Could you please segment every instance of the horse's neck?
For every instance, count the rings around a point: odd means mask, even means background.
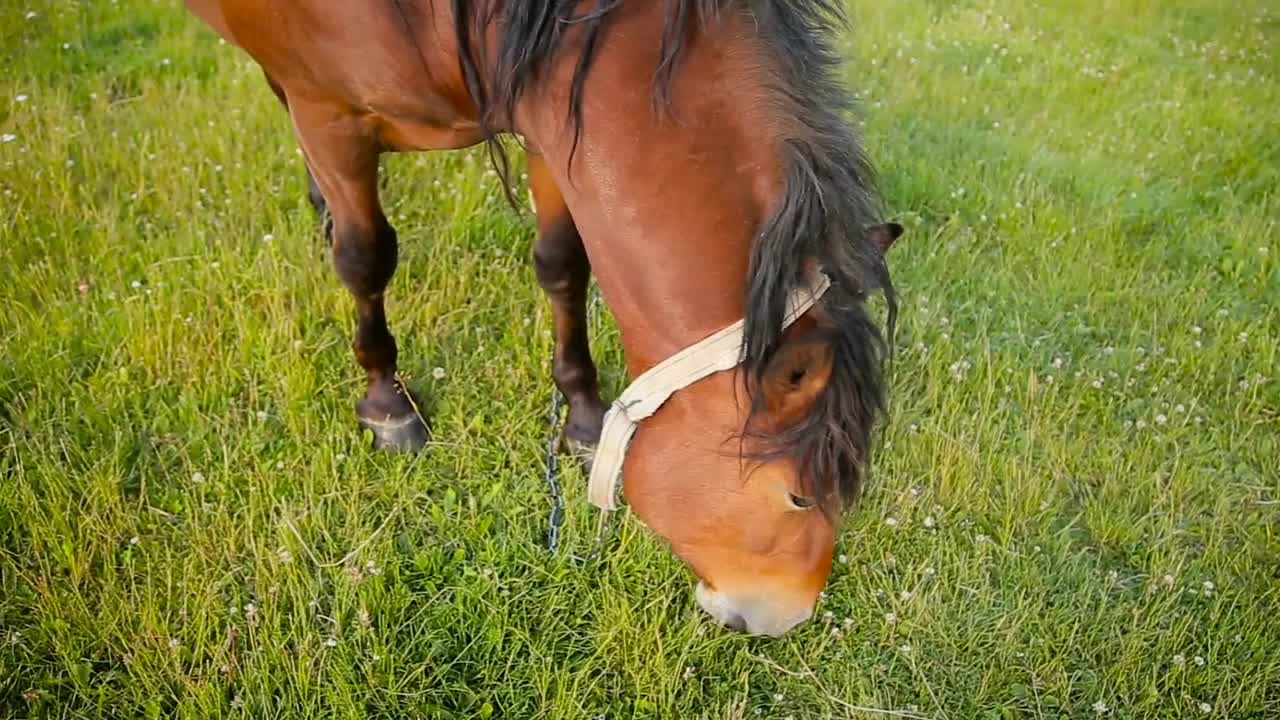
[[[657,117],[650,92],[657,55],[643,26],[627,32],[615,27],[588,75],[581,140],[571,166],[567,168],[573,133],[565,128],[566,103],[553,92],[523,105],[526,128],[549,162],[585,243],[597,281],[621,329],[630,371],[635,374],[742,317],[752,242],[781,188],[780,154],[759,100],[760,84],[740,60],[742,49],[722,46],[743,36],[722,32],[726,40],[695,43],[683,56],[672,87],[674,116]],[[573,52],[558,64],[548,87],[566,87],[573,68]],[[654,14],[660,21],[661,3]]]
[[[699,162],[680,161],[684,151],[678,147],[636,148],[640,153],[597,146],[582,148],[578,162],[591,169],[572,172],[577,187],[565,187],[565,195],[587,249],[592,268],[605,299],[618,322],[632,373],[637,373],[738,319],[743,315],[751,243],[766,211],[728,159],[713,150]]]

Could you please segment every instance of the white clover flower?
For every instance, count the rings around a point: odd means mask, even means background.
[[[447,375],[443,367],[435,367],[432,372],[432,377],[437,380],[443,379]]]

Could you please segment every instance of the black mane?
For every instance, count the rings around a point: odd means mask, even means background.
[[[820,304],[820,328],[833,344],[835,364],[829,384],[801,422],[777,432],[758,431],[749,420],[744,436],[753,439],[757,458],[795,458],[801,465],[807,493],[820,499],[829,513],[857,497],[870,455],[872,429],[886,408],[882,364],[888,344],[862,305],[868,293],[881,288],[887,300],[890,337],[896,316],[896,299],[884,259],[867,234],[880,215],[871,171],[849,119],[853,99],[836,80],[840,62],[830,39],[846,22],[838,0],[663,0],[666,18],[653,91],[657,108],[666,107],[670,83],[693,22],[705,29],[730,10],[751,15],[774,76],[766,83],[795,131],[780,140],[786,164],[785,187],[770,218],[763,224],[753,245],[746,298],[745,334],[742,351],[744,374],[753,401],[753,420],[764,413],[761,380],[782,341],[780,329],[789,290],[804,282],[805,262],[816,259],[833,282]],[[627,0],[595,0],[590,12],[577,13],[578,0],[452,0],[464,77],[490,140],[507,124],[524,89],[555,56],[569,27],[582,27],[579,55],[569,93],[575,151],[581,130],[584,82],[614,9]],[[484,46],[485,29],[495,22],[500,30],[495,54]],[[505,181],[509,164],[499,147],[493,154]],[[497,59],[487,68],[486,57]]]

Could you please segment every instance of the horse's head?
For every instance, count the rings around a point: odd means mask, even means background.
[[[837,514],[856,495],[870,429],[878,410],[879,381],[872,348],[857,346],[866,340],[865,327],[841,327],[837,323],[863,325],[859,294],[832,287],[829,296],[781,338],[781,344],[757,373],[745,370],[717,373],[677,393],[652,417],[640,425],[628,455],[624,493],[634,512],[698,574],[697,602],[720,623],[755,634],[781,635],[810,616],[831,569]],[[903,230],[899,225],[878,225],[870,232],[869,242],[882,254]],[[741,373],[748,372],[745,393]]]
[[[487,32],[460,35],[468,88],[492,126],[518,131],[537,149],[583,244],[585,256],[618,325],[629,371],[640,388],[618,405],[605,427],[592,480],[594,501],[608,505],[620,461],[625,497],[638,517],[665,539],[700,578],[697,600],[718,621],[759,634],[779,635],[810,616],[831,568],[837,517],[858,494],[870,454],[872,430],[885,409],[881,364],[887,344],[863,304],[876,289],[885,291],[891,329],[896,304],[883,256],[902,228],[880,224],[873,174],[848,117],[852,100],[837,79],[844,71],[829,39],[842,20],[842,2],[778,0],[674,0],[662,3],[600,3],[588,13],[574,0],[530,4],[490,0],[454,0],[478,30],[501,14],[496,47],[486,45]],[[686,356],[683,351],[738,319],[743,319],[740,355],[720,354],[651,394],[646,375]],[[831,282],[819,301],[794,324],[784,324],[793,290],[814,282],[818,268]],[[635,421],[639,423],[623,462],[618,455]]]

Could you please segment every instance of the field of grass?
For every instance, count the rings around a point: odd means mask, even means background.
[[[528,262],[532,222],[506,208],[482,150],[389,158],[385,199],[403,247],[388,306],[409,383],[429,400],[437,446],[417,458],[374,455],[351,414],[363,381],[350,355],[351,303],[332,272],[310,210],[289,123],[252,64],[171,2],[3,3],[0,14],[0,717],[885,718],[1280,718],[1280,76],[1280,8],[1264,0],[854,3],[848,77],[864,101],[865,132],[890,211],[909,228],[891,258],[903,302],[888,424],[868,497],[841,530],[838,562],[815,620],[781,641],[745,638],[714,627],[693,604],[691,574],[624,511],[601,563],[583,568],[542,548],[548,499],[542,483],[551,319]],[[567,470],[570,549],[585,550],[593,525],[580,472]],[[625,383],[615,330],[604,307],[592,319],[609,392]]]

